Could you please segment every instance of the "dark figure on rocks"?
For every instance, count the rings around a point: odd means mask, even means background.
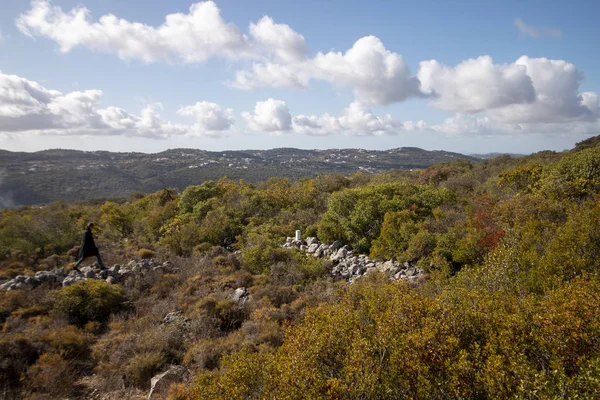
[[[90,223],[86,226],[86,230],[84,231],[83,240],[79,253],[79,258],[75,265],[73,269],[76,271],[79,271],[78,266],[88,257],[95,256],[101,269],[106,269],[103,263],[99,253],[98,249],[95,244],[94,239],[93,233],[92,231],[94,227],[94,223]]]

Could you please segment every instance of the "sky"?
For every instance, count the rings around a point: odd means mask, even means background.
[[[476,0],[397,1],[389,0],[252,0],[195,1],[191,0],[0,0],[0,150],[34,151],[52,148],[122,151],[158,152],[171,148],[195,148],[209,150],[264,149],[286,147],[313,149],[346,148],[386,149],[410,146],[467,153],[559,151],[573,147],[575,143],[600,133],[600,52],[596,50],[600,39],[600,1]]]

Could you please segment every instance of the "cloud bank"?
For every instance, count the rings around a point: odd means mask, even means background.
[[[197,122],[192,125],[174,124],[161,118],[159,113],[160,107],[156,105],[146,106],[139,115],[132,114],[125,110],[117,107],[108,107],[102,110],[98,106],[103,92],[99,90],[74,91],[67,93],[44,88],[36,82],[14,75],[0,73],[0,132],[11,134],[28,133],[62,135],[121,135],[154,138],[165,138],[176,135],[217,136],[225,134],[234,124],[233,111],[229,109],[224,110],[215,103],[199,102],[194,105],[183,107],[177,112],[181,115],[191,117]]]

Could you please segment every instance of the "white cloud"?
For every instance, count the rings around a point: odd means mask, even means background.
[[[545,37],[558,38],[562,37],[562,33],[560,29],[554,28],[541,28],[526,24],[523,20],[519,18],[515,18],[513,22],[515,27],[518,29],[521,34],[535,38]]]
[[[253,115],[252,113],[246,112],[242,113],[242,117],[246,120],[248,129],[257,132],[282,132],[290,129],[292,119],[288,108],[285,102],[280,100],[275,100],[271,98],[265,101],[260,101],[256,103]]]
[[[359,136],[379,136],[395,134],[403,128],[403,124],[393,119],[389,114],[384,116],[383,118],[375,116],[371,111],[359,102],[352,102],[343,112],[341,116],[337,118],[327,114],[320,116],[311,115],[311,116],[300,115],[293,118],[293,128],[294,132],[303,134],[320,136],[341,134]]]
[[[431,104],[446,111],[461,113],[472,113],[485,112],[494,120],[507,123],[551,123],[584,120],[595,121],[598,117],[597,94],[590,92],[582,93],[578,92],[583,75],[574,65],[562,60],[553,60],[523,56],[513,63],[507,64],[494,64],[489,55],[464,61],[455,67],[444,66],[433,60],[421,62],[418,74],[422,91],[435,97]]]
[[[533,122],[542,123],[568,122],[580,120],[595,121],[598,117],[598,96],[593,92],[579,93],[579,87],[584,75],[572,64],[562,60],[552,60],[544,58],[530,58],[522,55],[514,64],[524,67],[533,84],[536,95],[535,101],[528,104],[513,104],[490,112],[490,116],[501,121],[515,123]]]
[[[285,63],[302,60],[308,52],[303,36],[299,34],[287,25],[275,23],[272,18],[265,16],[256,23],[250,23],[249,32],[253,40],[242,34],[234,24],[225,22],[221,16],[219,8],[214,1],[197,2],[191,5],[188,13],[166,14],[164,23],[157,27],[134,21],[129,21],[111,14],[103,15],[95,22],[91,17],[91,11],[82,5],[66,12],[57,6],[52,6],[48,0],[32,0],[30,9],[16,19],[16,25],[21,32],[31,37],[39,36],[54,40],[59,46],[61,51],[66,53],[78,47],[82,47],[101,52],[115,54],[125,60],[140,60],[145,63],[164,62],[199,63],[213,57],[221,57],[235,60],[244,58],[259,59],[274,59]]]
[[[211,136],[219,135],[233,125],[233,110],[222,110],[217,104],[202,102],[180,109],[180,114],[193,117],[197,121],[194,125],[174,124],[161,118],[156,105],[144,107],[139,116],[117,107],[97,108],[103,93],[98,90],[74,91],[66,94],[59,91],[46,89],[37,83],[17,76],[0,73],[0,133],[6,136],[24,133],[62,135],[121,135],[152,138],[164,138],[176,135]]]
[[[265,16],[256,24],[250,23],[250,33],[258,45],[263,47],[263,51],[274,54],[277,59],[283,62],[292,62],[304,60],[308,52],[305,42],[304,37],[296,32],[287,25],[283,24],[276,24],[269,16]]]
[[[531,79],[527,74],[526,68],[520,65],[512,64],[494,64],[492,58],[488,56],[482,56],[476,59],[470,59],[462,62],[454,68],[441,65],[436,60],[422,61],[417,75],[423,92],[437,97],[431,104],[446,111],[473,113],[517,103],[528,103],[535,100],[535,93]]]
[[[254,89],[265,86],[280,88],[287,88],[302,89],[307,88],[310,80],[310,73],[299,68],[293,65],[285,65],[269,63],[254,63],[252,67],[251,71],[241,70],[236,72],[234,81],[227,83],[231,86],[240,89]]]
[[[246,89],[267,86],[289,88],[306,88],[310,79],[318,79],[330,82],[338,86],[350,88],[354,91],[356,98],[363,103],[372,104],[386,104],[402,101],[413,96],[420,96],[418,79],[410,76],[410,70],[401,55],[387,50],[378,37],[368,36],[357,40],[352,47],[344,53],[338,52],[318,53],[314,58],[286,64],[262,63],[254,64],[251,71],[237,71],[236,79],[232,86]]]
[[[579,121],[563,123],[507,123],[498,121],[488,117],[479,117],[467,114],[458,114],[445,120],[442,123],[423,128],[426,130],[432,130],[450,136],[458,136],[463,135],[467,136],[526,135],[554,135],[558,136],[573,135],[592,135],[597,134],[600,130],[600,123],[597,121]]]
[[[372,104],[387,104],[404,100],[409,97],[419,95],[418,81],[410,76],[410,70],[401,55],[388,51],[378,37],[368,36],[360,39],[344,54],[338,52],[318,53],[314,60],[315,72],[316,77],[332,82],[337,85],[349,87],[353,89],[358,100]]]
[[[183,107],[178,110],[178,114],[191,117],[195,119],[199,127],[204,131],[211,131],[220,132],[228,130],[234,125],[235,121],[232,109],[223,109],[217,104],[204,101],[190,106]]]
[[[54,40],[60,47],[61,51],[66,53],[77,47],[84,47],[97,51],[116,54],[123,59],[136,59],[148,63],[163,61],[171,62],[175,61],[187,63],[201,62],[211,57],[218,56],[234,58],[248,56],[251,50],[246,37],[240,33],[234,24],[227,23],[221,18],[220,11],[214,2],[210,1],[193,4],[187,14],[181,13],[169,14],[162,25],[155,27],[119,18],[111,14],[101,16],[97,22],[92,22],[89,18],[91,11],[83,6],[77,7],[66,13],[59,6],[51,6],[48,0],[33,0],[31,4],[31,9],[17,18],[16,25],[21,32],[32,37],[41,36]]]

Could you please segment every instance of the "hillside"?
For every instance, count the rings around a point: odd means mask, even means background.
[[[273,177],[255,184],[224,178],[192,185],[177,193],[164,189],[117,202],[98,200],[72,202],[58,201],[41,206],[0,209],[0,391],[6,399],[166,399],[170,400],[323,399],[449,399],[596,398],[600,390],[600,269],[600,145],[591,139],[564,153],[547,151],[519,158],[503,157],[475,162],[456,160],[413,171],[326,175],[300,180]],[[93,234],[108,269],[102,271],[91,257],[74,270],[83,228],[90,220],[96,223]]]
[[[444,151],[428,151],[416,148],[407,147],[381,151],[372,151],[357,149],[304,150],[287,148],[260,151],[256,150],[212,152],[192,149],[174,149],[154,154],[136,153],[88,152],[69,150],[50,150],[31,153],[0,151],[0,193],[3,193],[0,206],[42,204],[61,199],[68,201],[104,198],[125,198],[134,192],[150,193],[165,187],[182,190],[189,185],[209,180],[217,180],[223,176],[236,180],[242,179],[254,183],[273,177],[285,177],[295,179],[305,177],[314,177],[320,174],[336,174],[350,175],[356,172],[375,173],[382,171],[420,169],[459,158],[477,162],[477,158]]]

